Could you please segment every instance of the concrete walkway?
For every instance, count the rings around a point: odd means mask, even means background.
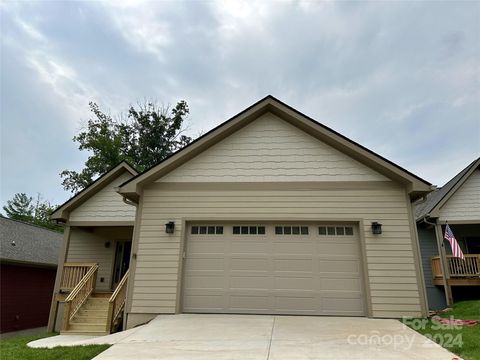
[[[167,359],[212,360],[255,359],[268,360],[333,359],[394,359],[421,359],[450,360],[456,356],[395,320],[335,317],[275,316],[247,315],[215,315],[183,314],[181,315],[159,316],[146,325],[129,331],[112,335],[118,337],[109,339],[113,346],[97,356],[95,360],[126,359]],[[106,343],[101,338],[90,339],[96,343]]]

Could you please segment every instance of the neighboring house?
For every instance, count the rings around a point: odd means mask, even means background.
[[[125,310],[124,327],[129,328],[148,321],[159,314],[192,313],[290,314],[352,316],[387,318],[426,315],[427,307],[412,202],[430,191],[431,184],[275,99],[268,96],[201,137],[155,166],[138,175],[125,163],[120,164],[54,212],[51,217],[66,224],[63,253],[65,264],[57,277],[56,290],[59,294],[51,315],[50,329],[61,322],[63,332],[110,332]]]
[[[451,304],[456,294],[466,289],[471,295],[475,294],[480,300],[480,157],[470,164],[441,188],[431,193],[416,205],[416,218],[429,306],[433,310],[442,309]],[[466,257],[465,261],[452,257],[449,242],[442,239],[447,221]],[[444,267],[447,271],[446,284],[444,282],[443,271]],[[440,251],[445,251],[445,263],[440,255]],[[450,304],[446,304],[448,298]]]
[[[30,224],[6,218],[0,216],[0,242],[1,246],[0,257],[0,281],[1,285],[0,302],[0,332],[2,333],[26,329],[46,326],[53,292],[59,252],[62,242],[62,234],[57,232]]]

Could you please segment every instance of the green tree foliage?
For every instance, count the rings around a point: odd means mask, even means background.
[[[141,103],[136,107],[130,106],[126,115],[120,116],[119,120],[115,120],[108,114],[101,110],[97,104],[92,102],[89,104],[92,117],[88,122],[86,129],[82,130],[73,140],[79,143],[79,149],[88,151],[91,153],[86,162],[83,170],[79,172],[71,170],[64,170],[60,175],[63,179],[62,184],[65,190],[77,192],[89,185],[94,179],[125,159],[140,171],[154,165],[175,151],[187,145],[193,140],[189,137],[184,135],[184,121],[190,112],[186,101],[179,101],[174,108],[162,107],[152,102]]]
[[[51,205],[49,201],[43,200],[40,194],[37,194],[36,199],[23,193],[16,193],[12,200],[8,200],[6,205],[2,207],[7,217],[12,219],[26,222],[54,230],[62,231],[62,227],[56,224],[50,220],[50,216],[55,207]]]

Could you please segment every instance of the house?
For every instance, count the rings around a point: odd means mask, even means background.
[[[480,157],[471,163],[442,187],[427,195],[425,199],[418,202],[416,206],[416,218],[429,306],[431,310],[443,309],[452,303],[456,292],[457,296],[466,291],[480,300]],[[465,261],[452,257],[449,242],[442,240],[447,221],[465,255]],[[439,256],[443,252],[445,256]],[[446,273],[446,278],[442,275]]]
[[[2,333],[46,326],[47,324],[55,278],[59,251],[62,243],[62,234],[41,227],[7,218],[0,217],[0,243],[1,247],[0,258],[0,332]],[[34,298],[34,306],[31,305]]]
[[[431,184],[272,97],[268,96],[243,111],[143,173],[138,174],[126,163],[120,164],[54,212],[52,218],[65,224],[63,258],[56,282],[56,300],[52,308],[50,329],[62,322],[63,332],[110,332],[124,313],[124,328],[130,328],[148,321],[159,314],[196,313],[287,314],[353,316],[388,318],[426,315],[427,306],[412,202],[431,191]]]

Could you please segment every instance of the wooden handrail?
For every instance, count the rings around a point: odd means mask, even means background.
[[[70,321],[75,315],[82,305],[83,305],[95,288],[98,269],[98,264],[93,264],[77,285],[74,288],[65,300],[64,309],[63,330],[68,330],[69,325]]]
[[[115,322],[121,313],[125,305],[126,299],[127,280],[128,280],[129,271],[128,269],[109,299],[108,315],[107,319],[106,330],[109,334],[112,332]]]
[[[93,263],[86,263],[72,262],[64,263],[62,276],[60,286],[60,292],[68,292],[72,291],[75,287],[81,280],[89,270],[93,266],[97,264]]]
[[[448,270],[451,278],[473,278],[480,277],[480,254],[465,254],[465,260],[449,255],[446,256]],[[434,279],[443,278],[442,270],[440,264],[440,256],[435,256],[431,258],[432,270],[432,275]]]

